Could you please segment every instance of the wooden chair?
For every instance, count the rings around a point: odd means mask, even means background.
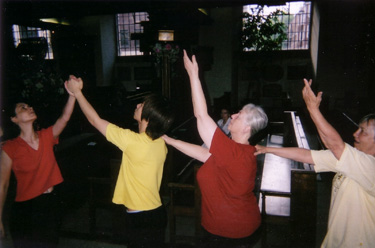
[[[196,175],[198,170],[201,165],[194,165],[194,184],[172,183],[174,182],[169,183],[168,186],[170,193],[169,216],[169,223],[170,243],[175,245],[176,241],[176,216],[188,216],[194,218],[195,226],[195,238],[198,238],[201,234],[201,195],[198,184],[196,179]],[[194,196],[193,202],[181,204],[178,200],[178,196],[185,196],[189,194]]]

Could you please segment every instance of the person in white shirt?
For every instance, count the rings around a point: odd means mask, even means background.
[[[230,125],[231,119],[229,109],[225,108],[221,109],[221,118],[222,119],[218,120],[217,124],[224,133],[228,136],[230,136],[230,131],[228,129],[229,123]]]
[[[338,132],[329,124],[320,111],[319,108],[322,98],[322,91],[315,95],[311,88],[311,81],[304,79],[305,86],[303,90],[303,97],[310,115],[327,150],[315,151],[299,148],[281,148],[256,146],[257,151],[255,155],[266,153],[271,153],[283,157],[306,163],[313,164],[316,172],[335,172],[336,174],[333,180],[327,233],[321,247],[334,248],[369,247],[373,247],[375,243],[375,125],[375,114],[371,114],[367,115],[360,120],[358,130],[354,132],[354,147],[344,142]]]

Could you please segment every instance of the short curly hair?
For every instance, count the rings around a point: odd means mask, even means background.
[[[251,136],[252,136],[260,131],[266,127],[268,123],[268,118],[266,114],[262,108],[253,104],[250,103],[246,105],[241,109],[246,113],[246,122],[251,128]]]

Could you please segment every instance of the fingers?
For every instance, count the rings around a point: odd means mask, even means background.
[[[322,96],[323,92],[318,92],[317,97],[318,101],[320,102],[322,100]]]
[[[303,95],[304,96],[305,96],[312,93],[314,95],[315,95],[312,90],[311,88],[312,80],[303,79],[305,85],[302,91]]]
[[[305,84],[305,86],[311,86],[312,82],[312,79],[308,80],[307,79],[303,79]]]
[[[256,156],[262,154],[266,153],[265,152],[265,150],[263,146],[259,145],[255,145],[256,151],[254,154]]]
[[[192,62],[195,64],[197,64],[196,57],[194,54],[192,57]]]
[[[68,81],[65,81],[64,85],[66,90],[69,95],[74,96],[74,93],[73,92],[69,90],[68,85]]]
[[[79,85],[78,86],[81,90],[83,87],[83,81],[80,77],[78,78],[73,75],[71,75],[70,74],[69,79],[67,82],[68,84],[71,83],[75,85]]]

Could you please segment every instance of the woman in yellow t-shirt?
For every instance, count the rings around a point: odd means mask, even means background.
[[[169,128],[172,122],[172,111],[164,98],[154,95],[150,95],[145,98],[143,102],[138,104],[134,112],[133,118],[138,122],[138,133],[130,130],[121,128],[105,120],[101,119],[97,113],[83,95],[81,90],[83,85],[82,79],[71,76],[66,85],[69,92],[75,96],[83,112],[91,124],[103,134],[108,140],[119,148],[123,153],[123,157],[113,198],[113,203],[124,205],[123,212],[126,216],[126,229],[123,234],[128,238],[128,247],[162,247],[164,242],[166,223],[167,225],[167,217],[165,209],[160,198],[159,192],[167,150],[166,144],[161,137]]]

